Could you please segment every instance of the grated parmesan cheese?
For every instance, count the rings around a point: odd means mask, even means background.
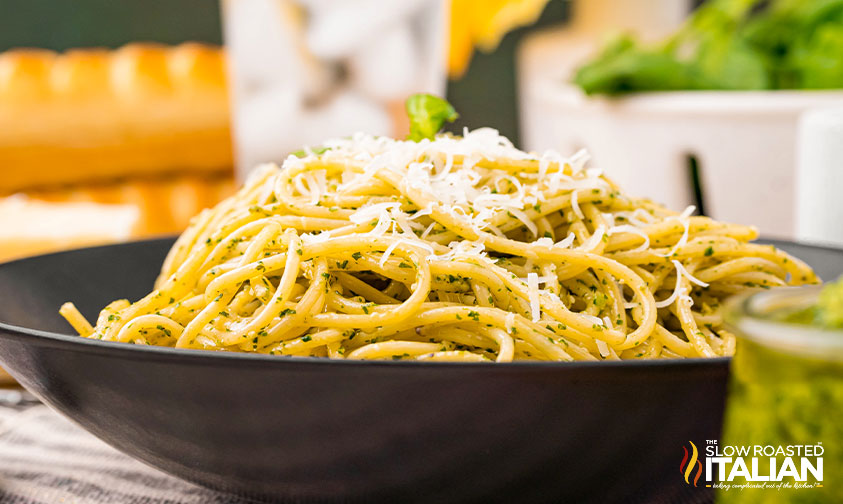
[[[582,250],[589,252],[594,250],[599,245],[603,238],[605,231],[605,226],[599,225],[595,231],[579,248]]]
[[[599,354],[604,358],[608,357],[610,355],[610,351],[607,343],[601,340],[597,339],[595,341]]]
[[[486,256],[484,244],[479,242],[465,241],[453,241],[448,246],[450,251],[443,255],[430,257],[431,259],[442,260],[449,260],[459,255],[464,256],[478,257],[481,258]]]
[[[689,232],[689,216],[692,214],[696,207],[692,205],[686,208],[678,217],[670,217],[665,220],[674,219],[679,220],[683,226],[684,230],[682,235],[675,245],[664,257],[671,257],[676,251],[687,243]]]
[[[581,220],[584,219],[584,215],[579,206],[578,201],[578,191],[574,190],[571,194],[571,205],[575,215]]]
[[[536,245],[545,246],[543,247],[551,248],[555,245],[551,238],[547,237],[541,237],[543,238],[538,238],[535,242]]]
[[[709,284],[698,279],[689,273],[684,267],[678,260],[672,260],[672,262],[676,268],[678,273],[680,273],[686,278],[693,283],[701,287],[705,288],[709,286]]]
[[[541,313],[540,307],[538,275],[534,272],[530,272],[527,277],[528,293],[531,311],[531,314],[533,322],[539,322]]]
[[[677,277],[675,286],[673,291],[669,297],[661,301],[656,301],[655,306],[658,308],[664,308],[669,306],[674,303],[677,298],[681,295],[685,293],[685,289],[682,287],[681,283],[682,277],[681,273],[677,270]]]
[[[512,334],[515,324],[515,313],[509,312],[505,317],[505,327],[508,334]]]
[[[382,268],[384,266],[389,257],[396,247],[402,243],[405,243],[405,240],[399,239],[392,242],[387,248],[384,252],[380,260],[379,259],[379,264]]]
[[[512,209],[508,210],[514,217],[520,221],[525,224],[525,225],[535,238],[538,236],[538,229],[536,225],[522,210]]]
[[[350,221],[356,224],[363,224],[371,221],[376,218],[380,219],[382,217],[389,218],[389,210],[400,208],[400,204],[395,202],[386,202],[368,205],[361,207],[348,217]]]
[[[573,243],[575,241],[576,237],[573,233],[574,232],[569,232],[568,236],[564,239],[558,242],[554,245],[555,247],[564,248],[570,248],[570,247]]]
[[[423,239],[427,237],[433,228],[436,224],[435,220],[428,226],[420,236]]]
[[[430,215],[432,212],[432,207],[429,206],[425,208],[418,211],[409,217],[410,220],[414,220],[424,216]]]
[[[614,226],[606,232],[609,236],[620,233],[628,233],[635,234],[643,238],[644,242],[639,246],[629,252],[639,252],[648,249],[650,245],[650,239],[648,234],[638,227],[631,225],[620,225],[618,226]]]
[[[568,163],[574,173],[580,172],[591,157],[586,149],[581,149],[568,159]]]
[[[671,261],[676,269],[676,274],[677,278],[674,290],[670,296],[664,300],[656,302],[656,308],[663,308],[669,306],[682,296],[687,295],[687,290],[681,286],[682,277],[686,278],[691,282],[701,287],[708,287],[708,284],[694,277],[689,273],[687,271],[678,260],[673,260]]]
[[[487,228],[491,231],[497,236],[502,238],[506,238],[503,232],[497,227],[491,224],[487,224]]]
[[[587,313],[582,312],[578,314],[591,322],[592,324],[600,326],[604,326],[604,320],[598,317],[591,315]]]

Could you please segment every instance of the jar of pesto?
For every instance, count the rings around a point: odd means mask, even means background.
[[[731,364],[731,380],[727,402],[723,439],[706,447],[705,464],[719,503],[843,503],[843,283],[833,283],[823,288],[815,287],[787,288],[763,292],[735,299],[727,306],[725,316],[727,324],[738,337],[737,349]]]

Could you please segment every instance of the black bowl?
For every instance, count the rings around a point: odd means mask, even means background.
[[[686,485],[679,470],[684,444],[719,438],[728,372],[728,359],[634,362],[471,364],[338,361],[182,350],[111,343],[64,335],[72,331],[56,312],[63,301],[72,300],[91,319],[109,301],[122,297],[136,299],[148,292],[172,240],[164,239],[56,253],[0,265],[0,364],[27,389],[89,431],[129,455],[179,477],[220,490],[259,499],[305,502],[447,502],[516,501],[617,502],[707,502],[711,491]],[[826,274],[843,270],[843,253],[834,250],[782,244]]]

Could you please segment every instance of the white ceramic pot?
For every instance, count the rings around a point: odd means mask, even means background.
[[[811,108],[843,105],[843,91],[695,92],[643,93],[618,99],[590,98],[568,83],[573,71],[602,45],[608,33],[631,30],[645,40],[661,39],[676,30],[693,2],[685,0],[636,0],[620,4],[614,0],[576,1],[572,25],[532,34],[520,45],[517,62],[522,147],[531,150],[555,149],[565,154],[586,147],[597,165],[632,195],[648,197],[678,210],[697,202],[688,162],[690,155],[697,159],[705,213],[720,220],[756,225],[765,236],[788,238],[795,237],[796,127],[801,114]]]
[[[843,247],[843,107],[812,110],[802,115],[798,126],[796,191],[796,237],[802,241]]]
[[[559,75],[521,75],[522,89],[522,143],[529,150],[552,148],[564,153],[585,147],[591,152],[595,166],[602,168],[631,195],[648,197],[678,210],[696,203],[688,159],[692,155],[698,162],[703,202],[706,214],[720,220],[756,225],[764,236],[790,238],[795,236],[795,160],[797,123],[801,114],[808,109],[843,104],[843,91],[774,91],[645,93],[617,99],[589,98]]]

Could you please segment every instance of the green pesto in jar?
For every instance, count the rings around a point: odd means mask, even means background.
[[[781,315],[780,320],[787,323],[807,325],[825,329],[843,329],[843,276],[836,281],[825,285],[818,295],[816,304],[808,307],[789,312],[785,310]]]
[[[843,338],[843,279],[823,287],[813,304],[794,307],[781,306],[761,316],[771,324],[750,326],[741,324],[740,316],[759,318],[755,315],[737,315],[738,320],[729,320],[738,331],[738,346],[731,365],[731,380],[726,412],[722,446],[764,445],[823,445],[823,477],[821,482],[810,476],[806,480],[811,488],[754,488],[717,490],[717,503],[843,503],[843,354],[843,347],[836,338]],[[800,337],[810,333],[830,345],[804,352],[798,349]],[[798,346],[783,349],[775,339],[785,333]],[[769,468],[769,458],[761,457],[758,462],[760,467]],[[781,481],[794,485],[798,482],[790,476]],[[793,457],[794,461],[799,468],[799,457]],[[779,466],[784,462],[780,456],[777,461]],[[766,326],[767,333],[758,330]]]

